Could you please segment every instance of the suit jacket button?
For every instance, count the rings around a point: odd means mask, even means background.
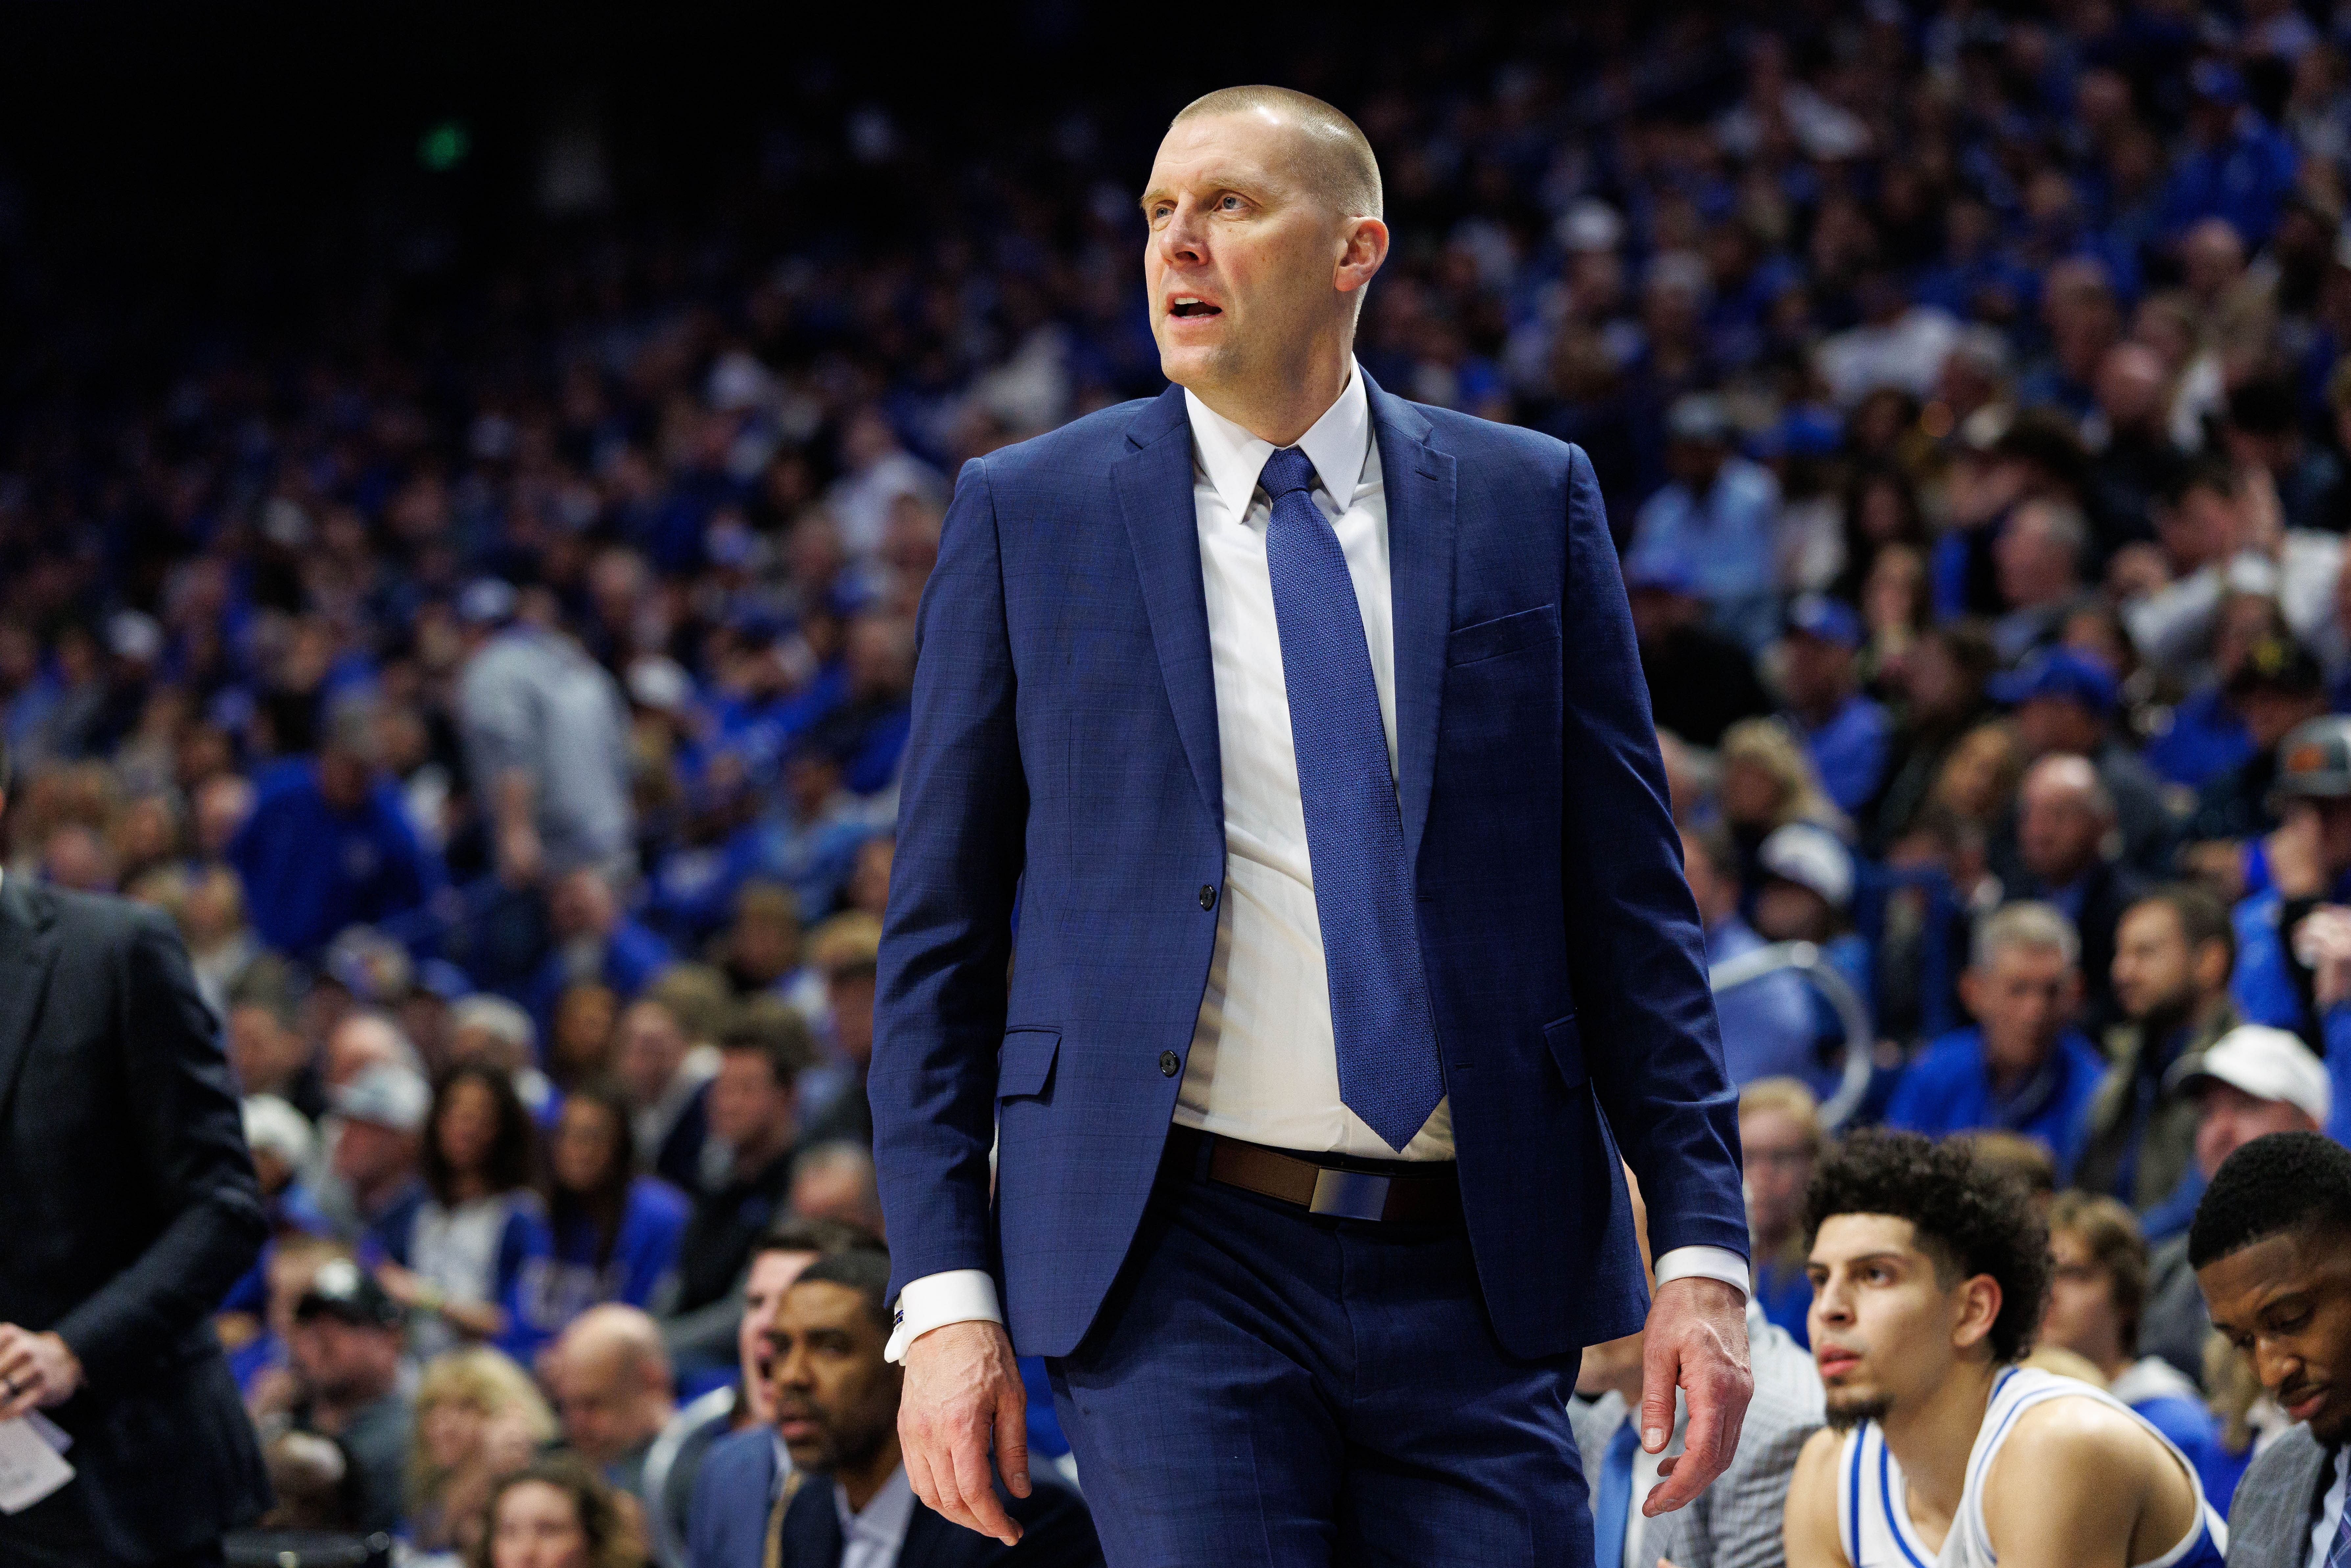
[[[1174,1078],[1180,1069],[1180,1060],[1175,1051],[1170,1050],[1161,1052],[1158,1061],[1159,1068],[1165,1077]]]
[[[1199,890],[1198,896],[1199,906],[1204,911],[1211,910],[1215,905],[1217,894],[1216,887],[1212,884],[1203,884]]]

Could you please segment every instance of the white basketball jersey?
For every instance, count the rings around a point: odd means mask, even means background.
[[[1841,1542],[1852,1568],[1998,1568],[1984,1521],[1982,1498],[1985,1476],[2020,1414],[2035,1404],[2060,1396],[2094,1398],[2125,1414],[2156,1437],[2178,1460],[2195,1490],[2197,1523],[2171,1550],[2137,1568],[2220,1568],[2226,1547],[2226,1524],[2206,1501],[2193,1467],[2158,1430],[2106,1393],[2088,1384],[2036,1368],[2018,1366],[2003,1372],[1995,1385],[1970,1455],[1959,1509],[1939,1552],[1928,1552],[1907,1514],[1906,1480],[1876,1421],[1866,1422],[1845,1437],[1839,1460],[1838,1524]]]

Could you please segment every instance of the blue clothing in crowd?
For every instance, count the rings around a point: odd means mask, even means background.
[[[599,1264],[597,1228],[592,1217],[583,1213],[559,1213],[551,1220],[552,1249],[538,1274],[538,1285],[531,1310],[538,1330],[550,1335],[593,1305],[619,1303],[649,1310],[675,1270],[678,1250],[692,1207],[684,1194],[659,1178],[642,1176],[632,1181],[609,1258]]]
[[[1649,562],[1671,562],[1692,577],[1698,594],[1708,602],[1727,629],[1751,650],[1760,647],[1779,631],[1774,549],[1780,498],[1778,483],[1770,471],[1744,458],[1727,459],[1703,496],[1678,482],[1667,485],[1640,507],[1627,559],[1628,573]]]
[[[1769,1321],[1787,1333],[1801,1345],[1809,1348],[1808,1312],[1815,1293],[1802,1259],[1765,1258],[1755,1262],[1752,1276],[1755,1298]]]
[[[381,922],[422,906],[444,880],[439,860],[420,842],[392,785],[380,782],[350,813],[338,811],[325,800],[313,761],[298,759],[274,765],[257,775],[253,811],[228,847],[228,858],[241,878],[252,923],[266,945],[303,960],[312,959],[340,931],[353,924]]]
[[[1784,1075],[1808,1080],[1813,1076],[1816,1024],[1807,986],[1795,972],[1782,969],[1716,992],[1715,1000],[1727,1074],[1733,1085],[1743,1085],[1767,1076]],[[1732,914],[1706,931],[1705,956],[1712,972],[1767,945],[1740,917]]]
[[[1885,706],[1870,698],[1856,693],[1823,725],[1813,727],[1794,720],[1827,794],[1848,816],[1857,816],[1875,796],[1883,779],[1891,742],[1892,721]]]
[[[1985,1062],[1980,1030],[1971,1025],[1934,1041],[1908,1066],[1886,1115],[1888,1126],[1934,1136],[1974,1130],[1995,1129],[2022,1134],[2042,1143],[2054,1154],[2060,1185],[2068,1180],[2086,1138],[2089,1107],[2106,1066],[2093,1044],[2075,1030],[2064,1030],[2039,1072],[2004,1095],[1993,1084]]]
[[[560,946],[548,954],[519,999],[536,1019],[542,1043],[549,1038],[555,1007],[565,988],[580,979],[593,979],[610,988],[625,1005],[674,960],[672,948],[660,936],[631,915],[622,915],[603,942],[601,956],[591,972],[576,972],[570,956]]]
[[[427,1195],[410,1211],[404,1228],[381,1223],[371,1232],[381,1241],[381,1258],[361,1257],[362,1263],[391,1261],[421,1274],[455,1300],[494,1304],[505,1314],[506,1327],[487,1343],[526,1365],[549,1335],[534,1311],[539,1280],[554,1244],[541,1204],[534,1192],[519,1189],[447,1208]],[[446,1348],[447,1332],[434,1334],[435,1320],[411,1325],[422,1354]],[[467,1231],[474,1225],[491,1234],[490,1245],[476,1250]],[[435,1246],[435,1234],[444,1235],[445,1243]]]

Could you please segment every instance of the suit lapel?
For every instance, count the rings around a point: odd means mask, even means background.
[[[822,1475],[808,1474],[786,1511],[780,1562],[783,1568],[831,1568],[839,1563],[846,1543],[839,1521],[832,1482]]]
[[[902,1543],[897,1568],[941,1568],[953,1558],[949,1549],[962,1536],[976,1542],[985,1539],[948,1521],[918,1500],[909,1518],[907,1529]]]
[[[1380,455],[1387,504],[1394,620],[1398,789],[1408,862],[1416,866],[1430,805],[1447,643],[1450,629],[1455,565],[1456,495],[1454,458],[1427,445],[1428,422],[1407,402],[1384,392],[1366,375],[1366,385]]]
[[[35,1032],[56,955],[53,899],[47,890],[26,882],[21,874],[0,877],[0,1115],[5,1114]]]
[[[1173,386],[1136,415],[1126,434],[1132,449],[1113,464],[1113,478],[1134,549],[1154,641],[1177,729],[1204,805],[1222,832],[1221,768],[1214,682],[1193,489],[1193,462],[1188,423],[1181,388]]]

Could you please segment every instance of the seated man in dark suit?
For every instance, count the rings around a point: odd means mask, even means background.
[[[896,1421],[904,1372],[883,1357],[890,1327],[887,1254],[861,1249],[820,1258],[785,1291],[770,1333],[771,1354],[765,1368],[776,1403],[777,1427],[737,1435],[713,1449],[698,1479],[690,1568],[841,1568],[852,1561],[865,1568],[1088,1568],[1103,1561],[1094,1527],[1081,1500],[1042,1474],[1032,1476],[1030,1496],[1020,1500],[999,1489],[999,1498],[1022,1533],[1012,1547],[948,1521],[916,1499],[902,1460]]]

